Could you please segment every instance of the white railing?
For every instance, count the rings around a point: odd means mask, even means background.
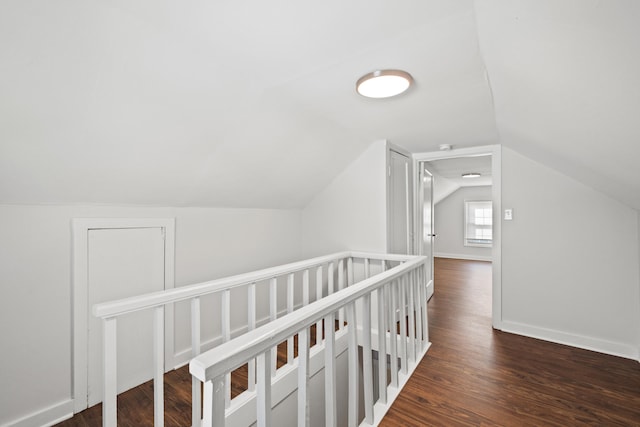
[[[297,426],[311,426],[309,378],[324,369],[324,423],[318,421],[318,413],[313,418],[319,424],[328,426],[345,425],[377,425],[393,402],[430,345],[428,338],[426,286],[424,272],[425,257],[349,253],[347,273],[352,285],[327,296],[202,354],[190,361],[190,373],[205,385],[203,426],[247,425],[271,426],[272,408],[284,401],[284,397],[297,391]],[[337,351],[342,345],[348,354],[348,420],[338,420],[336,364]],[[246,363],[255,368],[255,386],[229,403],[229,373]],[[272,370],[275,347],[283,341],[292,342],[296,334],[298,338],[298,356],[294,361],[290,353],[286,364],[274,374]],[[364,281],[353,280],[354,262],[361,262],[364,270]],[[380,260],[380,273],[371,276],[371,259]],[[318,344],[310,349],[310,330],[315,324]],[[359,414],[359,389],[363,386],[364,414]],[[360,368],[359,354],[362,347],[362,384],[358,382]],[[398,266],[385,270],[388,261],[400,262]],[[283,392],[280,384],[289,382],[294,384]],[[324,341],[320,344],[322,322],[324,322]],[[374,370],[374,355],[377,355],[378,367]],[[378,392],[374,399],[374,386],[376,382]],[[338,332],[334,329],[337,312]],[[294,419],[294,414],[288,414],[287,421]],[[346,312],[346,327],[342,321]],[[375,310],[370,308],[375,300]],[[387,370],[387,355],[390,362]]]
[[[422,313],[418,322],[409,320],[409,328],[417,324],[418,330],[408,335],[415,336],[409,353],[415,358],[418,345],[424,352],[427,341],[426,304],[420,258],[414,257],[343,252],[231,277],[95,305],[93,314],[103,320],[103,426],[115,426],[117,422],[117,364],[116,349],[118,316],[144,310],[154,310],[154,426],[164,426],[164,326],[165,306],[182,301],[190,301],[191,333],[191,356],[199,356],[203,344],[201,334],[201,299],[208,295],[220,295],[220,336],[223,343],[219,348],[228,348],[232,335],[231,291],[246,290],[246,298],[242,300],[248,313],[244,329],[253,337],[263,323],[278,321],[283,318],[278,309],[278,288],[286,286],[286,306],[283,313],[289,315],[318,302],[336,293],[340,293],[358,281],[358,277],[369,278],[374,267],[381,272],[396,264],[403,263],[404,268],[395,273],[393,268],[380,277],[385,278],[403,274],[411,266],[411,286],[408,279],[405,285],[394,286],[381,293],[385,302],[383,315],[378,317],[400,319],[390,307],[400,307],[400,318],[406,318],[406,305],[397,302],[405,299],[413,309],[407,313]],[[267,359],[249,357],[245,362],[249,363],[248,393],[256,394],[264,384],[264,379],[256,378],[256,372],[264,376],[266,368],[271,377],[276,377],[276,348],[272,342]],[[201,379],[194,377],[192,384],[192,424],[197,427],[201,420]],[[339,323],[338,334],[345,335],[345,312],[349,318],[355,314],[349,306],[342,304],[336,310]],[[300,358],[294,359],[294,333],[286,337],[288,353],[286,366],[290,368],[298,367]],[[224,373],[223,407],[231,407],[229,371]],[[268,293],[268,316],[259,319],[260,308],[258,297],[260,293]],[[317,342],[322,341],[323,317],[315,316]],[[329,355],[333,352],[334,339],[330,339],[325,346]],[[401,357],[403,373],[407,370],[406,357]],[[392,383],[397,384],[397,371],[392,370]],[[327,336],[335,336],[333,328],[327,328]],[[380,337],[378,347],[384,349],[385,340]],[[383,294],[392,290],[391,297],[384,298]],[[407,345],[401,345],[401,353],[407,349]],[[391,347],[395,350],[395,340],[391,340]],[[393,304],[388,304],[389,298],[395,298]],[[301,351],[307,351],[309,347],[301,346]],[[352,318],[347,324],[356,324]],[[383,284],[376,282],[375,289]],[[406,329],[404,321],[399,324]],[[407,335],[403,328],[402,337]],[[211,402],[205,400],[205,407]]]

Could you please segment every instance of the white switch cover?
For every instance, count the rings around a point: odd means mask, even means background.
[[[511,209],[505,209],[504,212],[504,220],[512,220],[513,218],[513,210]]]

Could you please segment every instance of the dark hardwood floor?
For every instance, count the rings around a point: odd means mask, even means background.
[[[491,327],[491,263],[437,258],[435,264],[436,293],[429,303],[429,315],[431,348],[381,424],[385,426],[565,426],[587,425],[608,426],[640,426],[640,364],[634,361],[495,331]],[[165,375],[165,426],[190,426],[190,397],[191,377],[185,367]],[[119,426],[151,426],[153,422],[153,385],[149,382],[118,396]],[[101,406],[97,405],[64,422],[58,426],[101,426]],[[246,387],[246,368],[234,372],[232,394],[237,394]],[[285,345],[279,349],[279,364],[284,363]]]
[[[435,273],[436,293],[429,303],[430,339],[433,345],[384,419],[382,426],[567,426],[587,425],[608,426],[640,426],[640,366],[639,362],[491,330],[491,263],[436,258]]]

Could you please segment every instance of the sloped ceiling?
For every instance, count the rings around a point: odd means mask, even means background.
[[[633,2],[448,1],[286,1],[68,0],[7,0],[0,3],[0,203],[96,203],[150,205],[301,208],[372,141],[384,138],[415,152],[436,150],[443,142],[459,147],[500,142],[549,161],[582,180],[592,172],[603,191],[640,207],[640,172],[626,169],[638,157],[638,30],[632,24],[639,10]],[[409,93],[386,101],[364,99],[355,93],[354,84],[361,75],[378,68],[402,68],[413,74],[416,84]]]
[[[635,208],[640,210],[640,2],[632,0],[547,0],[525,1],[493,0],[477,2],[479,41],[490,79],[495,105],[495,116],[502,143],[567,174]]]

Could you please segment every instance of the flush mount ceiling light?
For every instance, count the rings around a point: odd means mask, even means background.
[[[473,173],[468,173],[462,174],[462,178],[476,178],[481,176],[481,174],[479,173],[475,173],[475,172]]]
[[[356,90],[360,95],[371,98],[386,98],[398,95],[406,91],[412,83],[413,79],[409,73],[399,70],[377,70],[360,78],[356,84]]]

